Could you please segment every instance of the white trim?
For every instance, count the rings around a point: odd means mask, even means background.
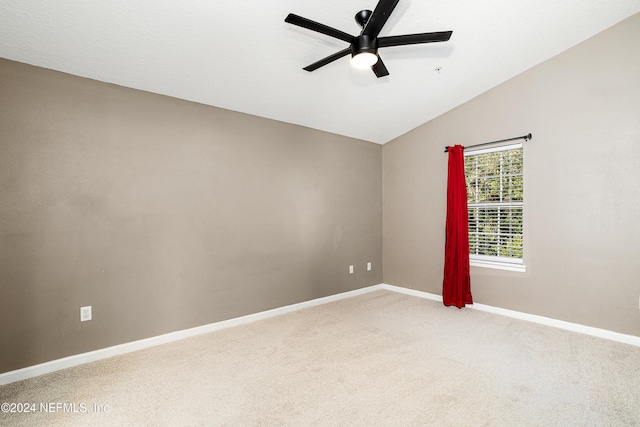
[[[466,151],[465,149],[464,155],[465,157],[470,156],[474,156],[494,152],[503,151],[522,148],[524,143],[520,142],[518,143],[500,146],[489,148],[472,150]]]
[[[474,303],[465,307],[469,308],[518,319],[566,330],[596,337],[640,347],[640,336],[629,335],[607,330],[583,325],[559,320],[542,316],[530,314],[482,304]],[[408,289],[386,284],[382,284],[382,289],[402,293],[427,299],[442,302],[442,296],[412,289]]]
[[[502,264],[523,264],[523,258],[512,258],[506,257],[492,256],[476,254],[469,254],[470,261],[480,262],[484,262]]]
[[[159,345],[211,332],[245,324],[264,319],[356,296],[379,290],[385,290],[436,301],[442,303],[442,296],[412,289],[385,284],[379,284],[355,290],[248,315],[215,323],[114,346],[68,357],[0,374],[0,386],[60,370]],[[640,337],[582,325],[530,314],[475,303],[467,306],[469,308],[567,330],[640,347]]]
[[[495,262],[479,260],[475,260],[470,258],[470,266],[473,267],[489,268],[509,271],[520,272],[526,272],[526,267],[524,264],[503,262]]]
[[[89,352],[70,356],[36,365],[0,374],[0,385],[7,384],[64,369],[156,346],[232,327],[237,326],[280,315],[348,298],[382,289],[382,285],[374,285],[368,287],[273,309],[214,323],[131,342]]]

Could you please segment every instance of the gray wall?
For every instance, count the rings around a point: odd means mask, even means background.
[[[295,126],[88,80],[0,59],[0,326],[0,373],[67,356],[380,283],[382,279],[382,240],[381,146]],[[93,305],[93,321],[79,323],[79,307]],[[355,264],[355,274],[348,275],[348,264]],[[371,273],[364,270],[368,261],[374,263]]]
[[[533,133],[533,140],[525,144],[525,254],[526,274],[471,267],[472,293],[476,302],[636,335],[640,335],[640,121],[640,15],[636,15],[401,137],[383,146],[383,258],[385,283],[441,294],[446,203],[446,157],[442,147],[455,144],[467,145]]]

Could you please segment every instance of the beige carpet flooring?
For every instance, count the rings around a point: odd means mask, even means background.
[[[469,309],[446,308],[439,303],[386,291],[376,292],[61,371],[0,387],[0,402],[36,403],[36,412],[24,414],[0,413],[0,426],[100,425],[153,426],[221,425],[302,426],[306,425],[357,426],[629,426],[640,425],[640,348]],[[40,404],[74,403],[77,413],[41,411]]]

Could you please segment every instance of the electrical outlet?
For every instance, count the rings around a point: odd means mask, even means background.
[[[354,267],[355,266],[351,265],[349,267],[349,274],[353,274],[354,272]]]
[[[371,271],[372,269],[372,264],[373,263],[369,262],[367,264],[367,271]]]
[[[92,320],[92,307],[90,306],[80,307],[80,318],[81,322],[88,321]]]

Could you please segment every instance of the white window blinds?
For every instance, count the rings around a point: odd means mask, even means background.
[[[469,226],[470,259],[489,262],[522,264],[523,249],[523,155],[522,143],[488,149],[465,152],[465,172],[467,183]]]

